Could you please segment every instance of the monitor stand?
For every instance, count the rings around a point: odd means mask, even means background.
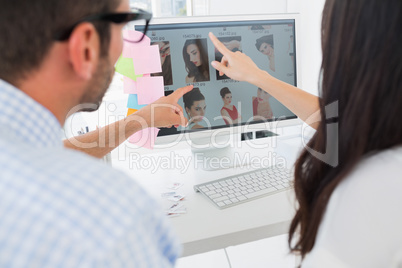
[[[226,146],[222,148],[214,148],[212,147],[201,150],[192,148],[193,157],[194,163],[194,167],[203,169],[204,170],[216,170],[230,168],[240,165],[236,162],[236,157],[242,159],[233,147],[229,146]],[[248,161],[247,163],[242,163],[245,165],[249,165]]]
[[[216,135],[213,137],[207,137],[191,139],[191,150],[193,155],[194,167],[203,170],[217,170],[250,165],[253,157],[248,145],[246,144],[247,140],[258,138],[255,134],[251,135],[246,135],[249,133],[235,133],[237,134]],[[274,135],[265,136],[265,137],[276,136],[277,134],[270,132]]]

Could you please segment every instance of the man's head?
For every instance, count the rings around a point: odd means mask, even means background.
[[[47,108],[63,123],[68,113],[79,104],[92,104],[91,110],[97,109],[111,81],[114,71],[114,65],[121,53],[123,42],[121,32],[126,22],[137,18],[136,14],[110,19],[110,14],[130,12],[129,0],[37,0],[33,1],[23,0],[0,0],[0,68],[0,78],[16,86]],[[109,14],[107,18],[98,18],[102,14]]]
[[[38,68],[55,42],[54,37],[57,33],[69,27],[82,18],[88,15],[115,11],[122,0],[38,0],[33,1],[23,0],[0,0],[0,40],[0,78],[15,84],[20,80],[24,78],[31,72]],[[101,46],[101,55],[106,55],[109,47],[110,39],[110,23],[99,21],[92,23],[99,34]]]

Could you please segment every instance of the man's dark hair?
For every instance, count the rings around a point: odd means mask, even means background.
[[[58,32],[62,31],[71,26],[82,18],[88,15],[115,11],[121,0],[11,0],[0,0],[0,78],[14,84],[18,81],[25,78],[27,74],[39,67],[54,42],[54,35]],[[110,42],[110,22],[93,22],[99,34],[101,42],[101,55],[106,55]]]

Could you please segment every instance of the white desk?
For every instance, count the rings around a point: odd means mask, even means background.
[[[258,165],[211,171],[204,170],[191,164],[186,170],[177,164],[177,158],[186,159],[191,159],[193,155],[187,143],[181,143],[170,149],[149,151],[144,149],[129,149],[124,144],[114,151],[112,163],[115,168],[122,170],[134,178],[148,190],[150,194],[160,201],[165,209],[174,203],[161,198],[160,193],[170,191],[164,187],[169,183],[178,182],[185,184],[177,192],[186,196],[184,204],[187,208],[188,213],[170,219],[175,230],[183,245],[183,256],[201,253],[257,240],[286,233],[291,219],[293,217],[295,204],[292,190],[279,193],[229,208],[220,210],[211,203],[202,195],[194,191],[193,185],[255,169]],[[287,166],[291,167],[294,163],[296,152],[300,149],[301,139],[293,135],[287,140],[278,140],[277,148],[253,149],[243,143],[240,151],[247,152],[255,159],[272,158],[275,151],[279,158],[287,160]],[[257,139],[255,144],[265,144],[271,142],[271,138]]]

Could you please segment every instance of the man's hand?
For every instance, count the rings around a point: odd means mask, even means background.
[[[173,126],[178,127],[179,125],[186,126],[188,121],[184,116],[182,107],[177,103],[180,98],[186,93],[192,90],[194,86],[190,85],[190,86],[183,87],[178,89],[168,96],[162,97],[156,101],[144,107],[134,114],[134,115],[142,117],[146,123],[146,127],[171,127]]]

